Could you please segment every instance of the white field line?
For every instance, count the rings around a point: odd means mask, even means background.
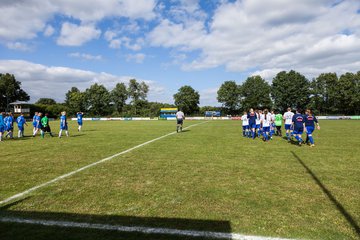
[[[80,222],[60,221],[47,220],[27,219],[8,217],[0,217],[0,222],[11,223],[31,224],[47,226],[53,226],[57,227],[89,229],[104,230],[108,230],[122,232],[134,232],[148,234],[162,234],[193,237],[200,237],[222,239],[249,240],[288,240],[290,239],[256,236],[246,235],[235,233],[214,232],[208,231],[183,230],[167,228],[155,228],[139,226],[124,226],[118,225],[100,224]]]
[[[33,187],[22,192],[14,195],[8,198],[1,201],[0,200],[0,205],[6,204],[7,203],[13,200],[21,198],[26,195],[36,190],[44,187],[68,177],[80,172],[97,165],[110,160],[114,158],[127,153],[136,149],[144,146],[151,143],[175,134],[176,134],[176,132],[172,132],[157,138],[148,141],[133,147],[121,152],[95,162],[80,168],[55,178],[49,181]],[[204,122],[203,122],[191,125],[185,128],[184,129],[184,130],[201,124],[207,123],[208,121]]]

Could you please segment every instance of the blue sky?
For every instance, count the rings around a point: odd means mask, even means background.
[[[360,0],[305,0],[301,1],[285,0],[235,0],[231,1],[223,0],[103,0],[72,1],[68,0],[2,0],[0,6],[0,72],[13,73],[31,97],[31,103],[42,97],[50,97],[60,101],[64,101],[65,93],[74,85],[83,91],[95,82],[105,85],[110,91],[118,82],[126,82],[132,78],[148,82],[150,89],[148,100],[173,103],[172,95],[183,85],[190,85],[201,94],[200,105],[219,105],[216,98],[218,88],[224,81],[231,80],[241,83],[250,75],[260,75],[270,82],[273,77],[278,71],[295,69],[310,79],[323,72],[334,72],[341,74],[347,71],[353,72],[360,71]]]

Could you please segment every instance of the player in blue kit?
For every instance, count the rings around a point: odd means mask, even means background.
[[[41,131],[42,126],[41,123],[41,118],[42,114],[43,113],[39,112],[35,115],[34,114],[33,121],[34,130],[33,132],[33,136],[34,138],[39,130]]]
[[[5,112],[1,112],[0,115],[0,141],[2,141],[3,136],[5,129],[4,116],[5,118]]]
[[[24,137],[24,125],[26,125],[27,127],[26,121],[23,115],[23,113],[21,113],[19,117],[16,120],[18,127],[18,138]]]
[[[8,137],[9,136],[12,140],[13,136],[13,125],[14,119],[12,113],[10,112],[7,117],[6,117],[4,121],[5,123],[5,129],[7,132],[6,136],[4,137]]]
[[[292,119],[292,125],[294,128],[293,132],[296,139],[298,140],[299,145],[300,147],[303,141],[302,138],[302,136],[304,129],[305,118],[304,115],[301,114],[301,110],[299,109],[297,109],[295,114]]]
[[[249,124],[247,112],[244,112],[242,118],[241,116],[242,123],[243,133],[243,137],[247,137],[251,136],[249,134]]]
[[[38,112],[35,112],[32,120],[33,130],[33,136],[36,130],[36,127],[37,123],[36,119],[38,115]]]
[[[320,130],[320,127],[317,118],[315,117],[310,109],[307,109],[305,117],[305,131],[307,135],[307,137],[306,142],[310,141],[311,145],[309,146],[313,147],[315,146],[314,144],[314,140],[312,136],[312,134],[315,129],[315,122],[317,125],[317,129]]]
[[[251,137],[254,139],[255,139],[255,135],[256,123],[257,116],[253,109],[252,108],[249,110],[249,114],[248,112],[247,116],[249,124],[249,132],[250,130],[249,136],[251,133]]]
[[[294,115],[293,111],[292,113],[290,106],[288,109],[287,107],[287,113],[286,111],[283,115],[284,122],[286,133],[287,140],[290,141],[292,134],[293,131],[292,126],[292,119]]]
[[[60,124],[59,138],[61,138],[62,134],[62,132],[64,129],[67,137],[69,136],[68,130],[68,126],[67,122],[66,113],[64,110],[62,113],[61,111]]]
[[[78,130],[80,133],[83,123],[83,114],[85,113],[81,112],[77,112],[77,116]]]

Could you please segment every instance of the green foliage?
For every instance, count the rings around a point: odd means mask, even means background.
[[[298,72],[292,70],[288,72],[283,71],[278,73],[272,81],[271,94],[274,101],[275,107],[281,111],[285,111],[287,107],[295,108],[299,107],[304,108],[308,105],[309,101],[310,91],[310,82],[303,75]]]
[[[50,105],[40,104],[38,104],[30,105],[31,115],[32,117],[35,112],[42,112],[43,114],[48,113],[50,118],[58,118],[60,115],[62,111],[71,112],[69,111],[70,109],[64,104],[58,103]]]
[[[242,99],[241,102],[242,108],[246,111],[250,109],[251,108],[260,108],[258,109],[271,108],[272,106],[272,102],[270,96],[271,88],[269,84],[260,76],[250,76],[252,77],[248,77],[246,81],[242,84],[240,90]]]
[[[30,98],[28,94],[21,88],[21,82],[20,82],[16,80],[14,75],[8,73],[4,74],[0,73],[0,110],[9,110],[9,103],[17,101],[26,101],[30,100]]]
[[[57,103],[56,102],[54,99],[50,98],[40,98],[35,104],[49,105],[53,105]]]
[[[92,85],[89,88],[85,90],[85,94],[86,106],[88,111],[91,115],[102,116],[107,116],[105,115],[111,114],[111,109],[110,102],[111,98],[110,94],[106,88],[102,85],[96,83]]]
[[[220,87],[217,93],[217,100],[221,103],[222,103],[223,107],[227,113],[232,114],[237,113],[239,109],[240,105],[240,88],[236,83],[235,81],[225,81]]]
[[[147,94],[149,90],[149,86],[144,82],[139,83],[136,79],[131,79],[129,82],[128,88],[127,93],[128,91],[128,95],[131,99],[131,103],[133,107],[133,112],[136,116],[138,113],[138,109],[139,105],[143,104],[142,101],[146,101]]]
[[[65,103],[66,105],[70,110],[69,114],[74,114],[79,111],[83,111],[82,112],[86,110],[86,101],[85,93],[80,91],[78,88],[74,87],[72,87],[66,94],[65,99]]]
[[[360,114],[360,71],[355,74],[349,72],[344,74],[340,76],[337,87],[337,101],[339,110],[345,114]]]
[[[120,113],[122,112],[126,103],[126,101],[128,98],[128,93],[126,87],[127,86],[123,83],[117,83],[115,87],[111,92],[111,99],[117,112]]]
[[[183,86],[177,91],[179,92],[173,95],[174,99],[175,105],[180,109],[186,114],[190,115],[193,114],[199,110],[199,105],[198,107],[200,97],[199,93],[192,88],[191,86]]]

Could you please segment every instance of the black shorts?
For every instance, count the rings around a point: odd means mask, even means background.
[[[181,124],[182,126],[183,122],[183,119],[177,119],[177,124]]]
[[[50,126],[49,125],[45,127],[40,128],[42,129],[42,131],[47,132],[51,132]]]

